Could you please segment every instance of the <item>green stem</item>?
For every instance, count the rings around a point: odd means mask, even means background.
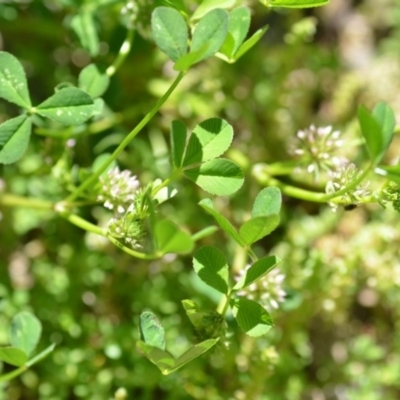
[[[141,121],[125,138],[117,148],[110,156],[100,167],[96,172],[87,179],[73,192],[67,197],[66,201],[71,201],[75,199],[84,192],[87,188],[91,186],[96,182],[98,178],[108,167],[121,153],[125,148],[131,141],[152,118],[158,111],[165,102],[169,97],[183,77],[185,73],[181,71],[179,74],[166,92],[157,102],[155,105],[145,117]]]
[[[222,316],[223,317],[225,316],[229,307],[230,300],[233,293],[231,290],[224,298],[223,297],[219,305],[217,310]]]
[[[117,56],[112,65],[107,68],[106,73],[109,77],[110,77],[115,74],[115,73],[119,68],[125,60],[131,49],[134,36],[134,24],[131,22],[128,29],[127,36],[123,43]]]
[[[107,234],[105,230],[91,223],[79,216],[70,212],[66,211],[62,211],[58,214],[74,225],[79,227],[84,230],[103,236],[107,236]]]
[[[5,206],[16,207],[24,207],[37,209],[50,210],[54,210],[54,204],[51,202],[45,200],[35,199],[28,198],[16,195],[8,194],[0,194],[0,204]]]
[[[127,247],[123,245],[120,241],[108,234],[106,235],[105,235],[114,245],[126,253],[137,258],[144,260],[152,260],[160,258],[163,254],[147,254],[136,251]]]
[[[259,169],[255,172],[253,169],[253,176],[261,183],[267,186],[275,186],[279,187],[284,194],[298,199],[316,202],[323,203],[327,202],[343,195],[357,187],[358,184],[366,177],[373,167],[373,164],[370,164],[363,172],[358,178],[353,181],[348,185],[338,191],[329,194],[323,193],[314,192],[307,190],[295,187],[291,185],[286,184],[268,175],[267,171]]]
[[[0,382],[5,382],[10,380],[18,376],[28,369],[27,368],[26,366],[22,366],[22,367],[16,369],[6,374],[0,376]]]
[[[159,258],[161,256],[158,254],[147,254],[136,251],[125,246],[118,240],[109,234],[106,230],[99,227],[91,223],[77,215],[69,212],[63,211],[65,212],[60,212],[60,215],[71,223],[85,230],[105,237],[117,247],[124,251],[124,252],[133,256],[140,259],[147,260],[151,260]]]
[[[247,252],[249,256],[252,260],[254,262],[258,261],[258,257],[257,256],[251,248],[250,246],[246,251]]]
[[[203,229],[196,233],[191,236],[191,238],[193,241],[197,241],[214,233],[219,229],[218,227],[213,225]]]
[[[181,173],[181,170],[179,169],[175,169],[172,174],[166,179],[158,186],[154,188],[151,194],[151,197],[153,197],[163,188],[167,186],[173,181],[178,178]]]

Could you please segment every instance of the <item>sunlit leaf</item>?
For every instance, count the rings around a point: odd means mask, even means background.
[[[240,237],[237,231],[227,219],[215,209],[213,203],[211,199],[204,199],[198,204],[205,209],[208,213],[212,215],[220,227],[232,238],[240,245],[244,245],[244,243]]]
[[[236,1],[237,0],[203,0],[199,5],[193,14],[191,18],[192,20],[196,20],[201,18],[206,14],[212,10],[216,8],[220,8],[223,9],[233,7]]]
[[[202,162],[215,158],[223,154],[228,149],[232,142],[233,138],[233,130],[232,126],[222,119],[218,118],[212,118],[204,121],[197,125],[194,129],[189,140],[183,164],[185,167],[195,163]]]
[[[109,85],[110,80],[108,75],[100,71],[98,67],[93,64],[89,64],[80,72],[79,77],[79,88],[83,90],[89,94],[92,98],[96,98],[102,96],[107,89]]]
[[[232,308],[232,312],[239,326],[247,335],[255,337],[261,336],[267,333],[273,325],[272,319],[269,314],[261,305],[254,301],[244,298],[237,298],[231,300],[230,304]]]
[[[84,91],[74,87],[70,87],[58,91],[53,95],[37,106],[36,111],[39,115],[49,118],[65,125],[78,125],[89,119],[92,115],[95,108],[92,98]]]
[[[78,14],[74,15],[70,22],[70,26],[78,37],[80,42],[81,46],[88,51],[91,56],[97,56],[99,52],[100,47],[100,43],[97,31],[93,13],[92,11],[81,10]]]
[[[172,61],[176,61],[187,53],[188,37],[188,27],[182,15],[175,9],[168,7],[157,7],[152,14],[151,22],[153,37],[157,45]]]
[[[20,312],[14,316],[11,324],[10,333],[10,337],[11,345],[20,349],[29,356],[36,347],[41,335],[42,327],[40,321],[32,314],[28,312]]]
[[[9,53],[0,51],[0,98],[1,98],[25,108],[31,108],[31,102],[27,85],[27,81],[25,72],[19,60]]]
[[[157,347],[152,346],[142,341],[138,341],[136,344],[148,359],[159,368],[164,375],[166,375],[173,371],[175,366],[175,360],[173,356],[168,352]]]
[[[228,33],[224,43],[220,50],[224,54],[226,55],[228,59],[231,59],[239,49],[247,35],[250,25],[251,17],[250,10],[246,7],[240,7],[231,11],[230,13],[228,29]]]
[[[178,168],[182,165],[183,157],[185,152],[186,144],[187,132],[185,124],[181,121],[176,120],[172,122],[171,131],[171,154],[172,160],[174,165]]]
[[[270,215],[253,218],[247,221],[240,227],[239,232],[241,238],[246,245],[249,245],[257,241],[271,233],[279,224],[280,219],[279,216],[280,215],[272,214]]]
[[[178,358],[176,361],[174,370],[176,370],[180,368],[194,359],[205,353],[219,341],[219,338],[213,338],[204,341],[193,346]]]
[[[243,172],[236,164],[229,160],[223,159],[215,159],[202,164],[201,166],[188,170],[184,172],[185,176],[192,180],[204,190],[212,194],[222,196],[227,196],[234,193],[243,185],[244,179]]]
[[[193,34],[190,52],[197,52],[207,46],[206,50],[197,61],[200,61],[214,55],[221,47],[227,35],[229,15],[227,11],[217,8],[204,15],[197,25]]]
[[[22,350],[18,348],[14,347],[4,347],[0,348],[0,360],[11,365],[19,367],[25,365],[26,362],[28,358],[27,354]]]
[[[154,232],[159,251],[161,251],[164,253],[188,253],[193,249],[194,243],[189,234],[182,231],[173,223],[166,220],[157,222],[155,228],[155,232]]]
[[[30,138],[32,125],[31,120],[26,114],[24,114],[6,121],[0,125],[0,163],[9,164],[18,161],[26,151]]]
[[[264,34],[268,29],[268,26],[264,26],[266,27],[261,28],[258,30],[248,39],[242,44],[234,55],[233,57],[234,61],[238,60],[240,58],[246,53],[256,44],[260,41]]]
[[[259,192],[254,202],[252,212],[252,217],[267,216],[273,214],[279,214],[281,207],[282,200],[282,196],[279,188],[275,187],[267,187]]]
[[[140,327],[141,339],[147,344],[158,348],[165,351],[165,333],[164,329],[155,314],[147,311],[142,313],[140,317]]]
[[[196,251],[193,258],[193,266],[195,271],[201,280],[210,286],[222,293],[226,294],[228,293],[229,285],[228,279],[229,279],[228,265],[224,254],[218,249],[212,246],[204,246]]]
[[[258,260],[247,269],[244,274],[236,284],[234,287],[234,290],[240,290],[251,285],[253,283],[260,279],[264,276],[270,271],[281,261],[278,257],[274,256],[268,256]]]

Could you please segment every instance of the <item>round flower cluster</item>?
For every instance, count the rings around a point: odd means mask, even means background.
[[[282,289],[282,284],[286,276],[278,269],[274,269],[258,281],[253,283],[247,287],[238,292],[238,295],[243,296],[251,300],[257,301],[264,306],[268,307],[270,306],[276,309],[279,307],[279,303],[281,303],[285,300],[286,292]],[[241,271],[241,276],[249,267],[248,265],[245,270]],[[238,279],[241,277],[240,275]]]
[[[337,150],[343,145],[343,141],[340,138],[340,131],[333,131],[332,126],[322,127],[317,127],[312,125],[307,129],[298,131],[295,144],[292,147],[292,153],[301,158],[300,162],[306,169],[308,173],[314,174],[314,178],[318,180],[320,172],[323,170],[328,172],[346,162],[346,159],[337,155]]]
[[[343,166],[338,167],[338,169],[330,174],[332,179],[327,183],[326,188],[326,192],[329,194],[334,193],[348,186],[357,179],[359,178],[362,173],[352,162],[350,164]],[[346,204],[358,204],[364,198],[371,194],[368,188],[370,183],[368,182],[362,182],[354,188],[349,190],[344,194],[342,196],[342,202]],[[335,204],[331,205],[336,208]]]
[[[105,207],[111,210],[115,210],[120,214],[124,213],[134,200],[136,192],[139,186],[139,182],[136,176],[131,176],[131,172],[127,170],[120,171],[118,167],[109,170],[107,174],[100,177],[100,188],[97,200],[103,203]]]

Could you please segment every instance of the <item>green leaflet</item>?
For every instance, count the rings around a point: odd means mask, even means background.
[[[31,122],[31,118],[24,114],[6,121],[0,125],[0,163],[9,164],[18,161],[26,151],[30,139],[32,123]]]
[[[206,198],[199,202],[199,205],[204,209],[210,214],[212,215],[222,230],[223,230],[240,245],[244,247],[244,243],[237,231],[229,221],[215,209],[213,203],[211,199]]]
[[[18,348],[14,347],[2,347],[4,348],[0,348],[0,360],[11,365],[19,367],[24,366],[28,358],[26,353],[22,350]]]
[[[97,56],[99,52],[100,44],[93,13],[92,11],[81,10],[79,14],[75,15],[71,20],[70,24],[75,33],[78,37],[81,45],[89,52],[92,57]]]
[[[190,236],[185,232],[181,231],[176,225],[169,221],[165,220],[156,223],[154,233],[156,241],[158,246],[158,250],[164,253],[188,253],[193,249],[194,243]]]
[[[230,14],[228,29],[228,33],[224,43],[220,50],[229,60],[233,60],[234,56],[245,39],[248,32],[250,26],[251,18],[250,10],[246,7],[240,7],[231,11]]]
[[[229,15],[227,11],[217,8],[212,10],[202,17],[197,25],[193,34],[190,53],[196,52],[202,50],[202,55],[195,61],[197,62],[207,58],[215,54],[221,47],[226,37],[228,30]]]
[[[273,214],[279,214],[281,207],[282,200],[282,196],[279,188],[275,187],[267,187],[259,192],[254,202],[252,212],[252,216],[253,218],[261,216],[267,216]]]
[[[110,79],[108,75],[100,71],[98,67],[94,64],[89,64],[80,72],[78,80],[79,84],[79,88],[83,90],[89,94],[92,98],[96,98],[102,96],[107,89],[109,85]]]
[[[278,214],[272,214],[271,215],[252,218],[244,223],[242,225],[239,230],[239,234],[241,238],[246,245],[250,245],[271,233],[279,224],[280,219]]]
[[[172,122],[170,139],[171,143],[171,156],[174,166],[178,168],[182,166],[183,157],[185,152],[186,144],[187,132],[185,124],[180,121],[176,120]]]
[[[241,278],[234,287],[234,290],[240,290],[251,285],[254,281],[255,282],[260,279],[265,275],[272,269],[281,261],[278,257],[274,256],[268,256],[258,260],[253,264],[250,267]]]
[[[0,51],[0,98],[4,98],[6,100],[24,108],[31,108],[31,102],[27,85],[27,81],[25,72],[19,60],[9,53]]]
[[[217,118],[212,118],[204,121],[197,125],[194,129],[188,143],[184,160],[183,166],[188,166],[197,163],[213,159],[223,154],[231,145],[233,138],[233,129],[231,125],[223,119]]]
[[[250,336],[256,337],[264,335],[270,330],[273,325],[272,319],[269,314],[261,305],[254,301],[243,298],[237,298],[231,300],[230,304],[232,308],[232,312],[235,317],[238,324],[243,331]]]
[[[157,7],[152,14],[151,22],[153,37],[156,44],[172,61],[176,61],[187,53],[188,35],[188,28],[184,19],[178,11],[172,8],[166,7]]]
[[[42,328],[40,321],[32,314],[28,312],[19,312],[13,319],[11,324],[10,333],[11,345],[20,349],[29,356],[33,351],[36,347],[40,338],[41,334]]]
[[[212,194],[222,196],[227,196],[236,192],[242,185],[244,181],[243,172],[236,164],[229,160],[223,159],[216,159],[204,163],[198,167],[184,171],[185,176],[192,180],[204,190]]]
[[[153,313],[149,312],[143,312],[140,317],[140,332],[142,340],[147,344],[165,351],[165,331],[157,317]]]
[[[89,119],[92,115],[95,109],[94,103],[90,95],[84,91],[74,87],[67,87],[67,88],[60,90],[36,107],[37,114],[51,119],[65,125],[78,125]]]
[[[229,276],[228,265],[224,254],[218,249],[212,246],[204,246],[196,251],[193,258],[193,267],[196,273],[203,282],[224,294],[228,294],[229,284],[228,280]]]

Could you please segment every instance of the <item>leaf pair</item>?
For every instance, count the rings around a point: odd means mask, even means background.
[[[54,349],[54,345],[50,346],[35,357],[29,360],[29,358],[36,347],[40,338],[42,329],[40,321],[35,316],[28,312],[19,312],[13,319],[11,324],[9,333],[11,346],[0,348],[0,360],[14,366],[20,367],[24,366],[28,367],[39,361],[50,353]],[[5,379],[6,376],[0,376],[0,382]]]
[[[153,12],[151,21],[153,37],[157,45],[175,64],[174,69],[181,71],[187,70],[190,66],[215,54],[221,47],[227,35],[229,15],[227,11],[217,8],[210,11],[202,17],[196,26],[191,39],[190,51],[188,53],[188,27],[186,22],[182,15],[175,9],[167,7],[157,7]]]
[[[195,252],[193,260],[193,266],[196,273],[203,282],[223,294],[230,295],[247,287],[261,279],[273,268],[280,262],[279,258],[275,256],[264,257],[253,264],[232,289],[229,280],[229,267],[226,259],[223,253],[218,249],[212,246],[204,246]],[[230,300],[232,312],[242,330],[250,336],[259,336],[265,334],[273,324],[271,318],[266,310],[261,305],[254,301],[238,296],[236,296]],[[189,318],[193,318],[188,313]]]
[[[187,144],[187,133],[185,125],[179,121],[172,122],[171,137],[171,152],[173,165],[178,169],[182,169],[185,176],[193,181],[204,190],[212,194],[223,196],[230,195],[237,191],[243,184],[244,179],[242,170],[232,161],[225,159],[217,158],[225,152],[229,147],[233,139],[233,128],[225,120],[218,118],[212,118],[204,121],[195,127],[191,135]]]
[[[64,125],[78,125],[89,119],[93,114],[95,110],[95,105],[91,96],[83,90],[71,86],[65,87],[58,91],[36,107],[32,107],[31,101],[28,89],[26,76],[23,68],[20,62],[13,56],[6,52],[0,52],[0,97],[17,105],[25,109],[25,113],[17,117],[8,120],[0,125],[0,163],[9,164],[17,161],[24,153],[28,145],[31,132],[32,124],[30,114],[37,114],[43,117],[48,118]],[[86,71],[80,78],[81,82],[85,89],[89,87],[90,91],[98,94],[101,90],[98,88],[102,85],[98,83],[99,79],[96,80],[96,84],[89,84],[93,79],[93,72]]]
[[[245,41],[250,26],[251,18],[250,10],[246,7],[240,7],[231,11],[229,17],[228,33],[222,46],[219,53],[217,55],[226,62],[233,63],[235,62],[253,47],[262,37],[268,28],[268,25],[256,31],[249,39]]]
[[[175,371],[207,351],[218,342],[219,338],[211,339],[206,340],[193,346],[179,357],[175,358],[172,354],[165,350],[165,331],[158,319],[152,312],[142,312],[140,319],[140,326],[141,340],[137,342],[137,345],[148,359],[153,363],[161,370],[162,374],[167,375]]]
[[[246,7],[240,7],[233,10],[229,13],[223,9],[235,5],[233,0],[218,1],[209,0],[202,3],[192,16],[192,20],[200,19],[193,32],[189,53],[188,49],[188,26],[182,15],[176,9],[165,7],[157,7],[152,14],[152,29],[154,39],[157,45],[175,63],[174,70],[185,71],[198,62],[210,57],[220,51],[217,55],[222,59],[230,63],[235,62],[255,45],[261,38],[268,28],[264,27],[254,33],[252,37],[245,41],[249,28],[251,20],[250,10]]]
[[[262,190],[257,196],[254,203],[252,213],[252,218],[242,224],[238,232],[227,219],[215,209],[211,199],[204,199],[199,203],[208,213],[212,215],[220,227],[233,239],[241,246],[245,247],[250,245],[261,239],[271,233],[278,225],[280,220],[279,215],[281,204],[281,193],[279,189],[275,187],[270,187]]]

